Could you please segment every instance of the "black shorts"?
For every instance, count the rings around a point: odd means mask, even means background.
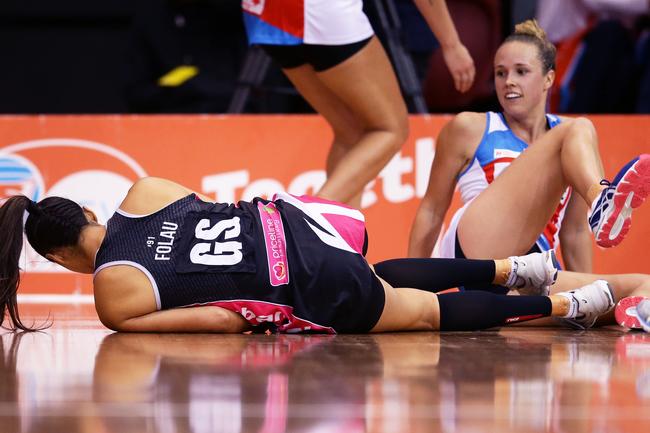
[[[455,258],[467,259],[465,258],[467,258],[459,242],[458,234],[456,232],[455,241],[455,254],[454,252]],[[542,252],[538,245],[534,244],[526,254],[526,255],[529,254]]]
[[[282,69],[289,69],[298,67],[307,64],[311,65],[315,71],[320,72],[324,71],[340,64],[351,57],[368,44],[372,37],[354,43],[342,45],[320,45],[312,44],[290,45],[272,45],[262,44],[260,46],[273,60],[279,64]]]
[[[383,286],[361,253],[350,252],[327,244],[315,233],[319,230],[324,237],[332,236],[338,228],[335,223],[329,227],[323,227],[307,214],[293,205],[280,200],[275,201],[281,212],[288,239],[288,261],[292,280],[288,288],[291,292],[292,302],[296,316],[321,325],[331,327],[338,333],[364,333],[370,331],[377,323],[383,311],[385,302],[385,294]],[[367,248],[367,239],[360,239],[360,250]]]

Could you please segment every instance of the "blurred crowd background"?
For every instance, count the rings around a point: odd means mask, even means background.
[[[247,46],[239,0],[113,0],[104,2],[75,0],[1,0],[0,5],[0,114],[58,113],[304,113],[312,111],[275,66],[260,51]],[[412,66],[419,85],[404,91],[411,112],[419,111],[412,101],[420,90],[429,112],[456,112],[466,110],[499,110],[492,83],[492,57],[499,45],[517,23],[535,16],[558,48],[557,77],[550,101],[550,111],[560,113],[650,113],[650,0],[446,0],[463,42],[469,48],[477,67],[477,79],[470,93],[456,93],[433,36],[410,0],[364,0],[364,6],[376,32],[394,59],[396,51]],[[396,67],[399,78],[406,82],[402,68]]]

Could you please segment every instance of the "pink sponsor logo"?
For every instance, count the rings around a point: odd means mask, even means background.
[[[265,204],[258,201],[258,209],[264,234],[270,283],[273,286],[285,285],[289,283],[289,274],[288,263],[286,253],[286,239],[281,216],[274,203]]]

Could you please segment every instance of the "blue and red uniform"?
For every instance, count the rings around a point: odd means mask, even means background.
[[[449,228],[443,237],[440,252],[441,257],[456,257],[456,232],[459,221],[472,200],[488,187],[529,145],[515,135],[508,125],[502,113],[487,112],[486,128],[472,160],[466,169],[459,174],[457,183],[464,206],[454,214]],[[571,190],[569,187],[563,195],[553,215],[536,242],[537,250],[542,251],[556,249],[559,244],[559,233],[566,208],[570,197]],[[554,115],[546,114],[548,128],[552,128],[561,122],[560,118]]]

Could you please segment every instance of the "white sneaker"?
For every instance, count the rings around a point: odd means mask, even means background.
[[[572,327],[579,329],[586,329],[592,327],[599,316],[608,312],[614,307],[614,300],[612,290],[606,280],[598,280],[580,288],[566,292],[560,292],[556,294],[568,298],[571,304],[569,313],[562,321]]]
[[[512,268],[509,278],[505,285],[506,287],[517,290],[521,295],[538,295],[547,296],[550,291],[550,286],[556,281],[558,270],[558,265],[554,250],[550,250],[542,253],[534,253],[523,256],[515,256],[509,257]]]

